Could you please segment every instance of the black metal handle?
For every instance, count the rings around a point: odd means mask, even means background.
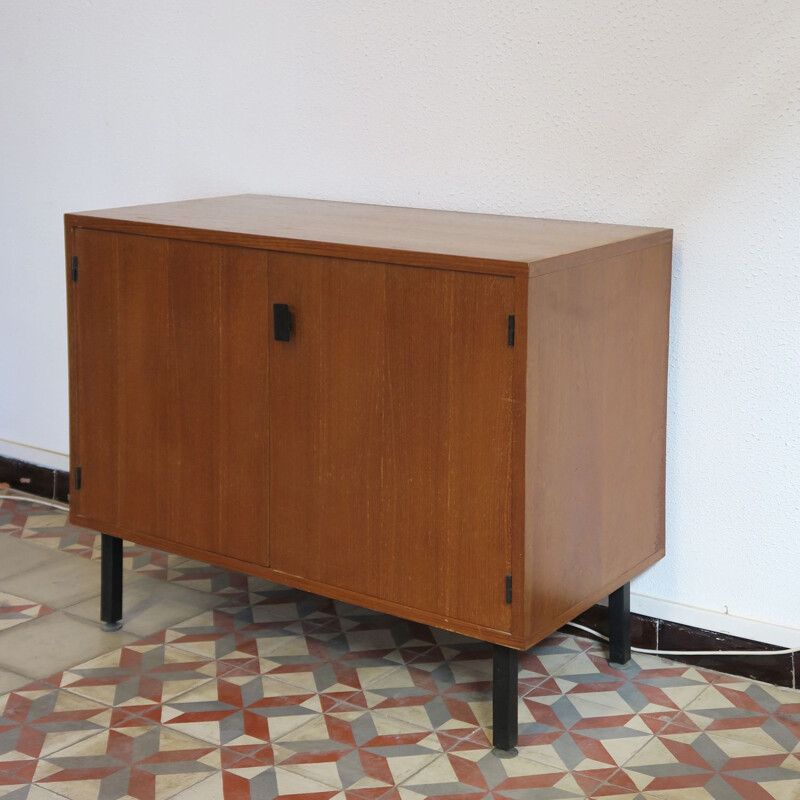
[[[290,341],[291,333],[293,329],[293,316],[288,304],[276,303],[273,306],[274,332],[274,337],[276,341]]]

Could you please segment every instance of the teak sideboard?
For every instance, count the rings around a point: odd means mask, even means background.
[[[661,229],[243,195],[70,214],[65,216],[70,346],[71,468],[70,522],[102,532],[102,619],[112,627],[122,620],[122,538],[478,638],[494,643],[494,745],[511,750],[516,742],[516,652],[535,644],[604,596],[611,596],[612,660],[629,657],[628,581],[664,555],[665,425],[672,231]]]

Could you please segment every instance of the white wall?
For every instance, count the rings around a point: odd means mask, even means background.
[[[61,216],[65,211],[243,192],[266,193],[675,227],[675,242],[668,446],[668,557],[634,583],[648,609],[691,621],[692,607],[731,614],[728,629],[741,630],[737,616],[794,628],[800,640],[800,365],[800,40],[800,4],[796,0],[540,1],[483,2],[191,0],[0,0],[0,278],[0,454],[31,452],[37,461],[60,467],[68,447],[66,338]]]

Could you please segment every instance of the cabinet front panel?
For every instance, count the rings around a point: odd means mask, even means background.
[[[381,549],[381,504],[383,444],[383,375],[385,360],[384,330],[386,322],[385,269],[382,265],[274,253],[270,259],[270,303],[288,304],[294,320],[289,342],[273,340],[270,357],[271,521],[278,534],[271,542],[271,565],[282,571],[372,595],[378,593]]]
[[[275,569],[447,617],[497,629],[509,629],[511,611],[505,597],[505,577],[509,570],[509,525],[512,349],[508,344],[508,315],[513,313],[513,279],[501,277],[274,253],[270,260],[270,302],[288,304],[295,320],[290,341],[272,341],[270,383],[272,565]]]
[[[77,316],[77,447],[72,461],[82,467],[82,489],[74,493],[76,514],[138,532],[267,565],[269,555],[267,509],[268,480],[267,397],[268,318],[266,254],[255,251],[78,229],[74,240],[80,266],[73,307]]]

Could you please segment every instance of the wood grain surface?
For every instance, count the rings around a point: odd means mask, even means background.
[[[666,229],[372,205],[256,195],[222,197],[68,214],[67,225],[104,228],[143,234],[345,258],[514,275],[559,270],[582,262],[590,251],[596,259],[600,248],[608,255],[670,240],[671,232]]]
[[[74,290],[77,337],[73,379],[77,386],[77,441],[73,443],[72,463],[82,466],[82,489],[72,493],[72,513],[78,522],[83,514],[171,540],[187,540],[203,550],[247,557],[257,563],[268,564],[268,468],[267,388],[268,328],[266,253],[145,237],[77,230],[75,242],[81,273]]]
[[[530,281],[527,384],[526,519],[528,602],[530,612],[526,640],[536,641],[631,578],[664,554],[664,514],[667,356],[671,254],[669,246],[659,246],[577,268],[540,277]]]
[[[270,259],[270,301],[290,304],[296,324],[291,342],[273,342],[271,354],[271,462],[272,566],[281,571],[499,630],[510,628],[510,610],[505,601],[504,578],[509,568],[509,511],[512,349],[507,345],[507,316],[512,308],[512,279],[275,253]]]
[[[667,365],[672,231],[243,195],[66,216],[72,467],[82,466],[83,486],[71,494],[71,521],[92,528],[519,649],[528,648],[663,556]],[[274,341],[272,304],[287,303],[295,318],[289,342]],[[516,315],[516,345],[508,344],[508,314]],[[513,575],[513,603],[505,602],[505,576]],[[72,254],[79,257],[79,281],[69,280]]]

